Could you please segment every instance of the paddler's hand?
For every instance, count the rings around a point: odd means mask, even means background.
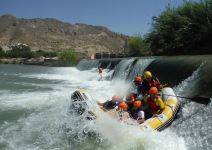
[[[102,103],[99,101],[97,101],[97,103],[99,106],[103,106],[104,103]]]
[[[153,117],[158,117],[158,114],[154,114]]]
[[[160,89],[162,89],[166,87],[168,87],[168,83],[165,84],[161,85],[160,84]]]

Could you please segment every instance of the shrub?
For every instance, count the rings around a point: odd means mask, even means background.
[[[5,56],[5,52],[3,50],[1,46],[0,47],[0,58],[1,58]]]
[[[64,64],[71,65],[76,65],[78,63],[79,59],[79,53],[78,53],[73,50],[66,50],[61,52],[60,52],[58,56],[59,57],[59,61]]]
[[[133,36],[135,37],[130,37],[128,40],[128,56],[133,56],[135,57],[149,54],[149,44],[140,36]]]
[[[33,53],[33,57],[42,57],[40,56],[49,57],[57,57],[58,56],[58,52],[48,51],[39,50]]]
[[[19,44],[21,45],[13,46],[12,45],[12,50],[8,51],[7,51],[6,55],[7,57],[18,58],[30,58],[32,57],[32,53],[30,47],[24,44]]]

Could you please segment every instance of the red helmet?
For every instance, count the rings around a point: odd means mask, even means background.
[[[124,102],[122,102],[118,105],[118,109],[119,108],[123,110],[127,110],[128,109],[128,105]]]
[[[118,101],[121,100],[120,96],[116,95],[115,94],[112,98],[112,100]]]
[[[143,107],[142,106],[142,102],[138,100],[137,100],[133,102],[133,106],[137,108]]]
[[[142,77],[141,76],[137,76],[134,78],[134,82],[142,82]]]
[[[158,94],[158,89],[155,87],[151,87],[149,90],[149,94]]]

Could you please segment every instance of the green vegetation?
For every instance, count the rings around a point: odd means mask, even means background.
[[[129,56],[156,55],[172,55],[195,54],[212,54],[212,44],[211,40],[212,34],[212,0],[200,0],[199,2],[189,1],[185,1],[183,5],[177,8],[172,8],[169,6],[158,16],[153,18],[152,27],[151,31],[142,38],[141,36],[130,37],[128,40],[128,45],[127,47],[129,52],[128,55]]]
[[[58,62],[57,59],[49,59],[45,60],[44,64],[46,65],[57,66],[71,66],[76,65],[83,56],[83,54],[76,52],[73,50],[65,50],[61,52],[56,52],[39,50],[35,52],[32,52],[29,46],[28,46],[24,44],[19,44],[19,45],[11,47],[11,50],[4,52],[2,48],[0,46],[0,58],[34,58],[47,57],[49,58],[54,57],[58,57]],[[35,64],[37,64],[40,59],[35,59]],[[16,63],[19,61],[14,60],[14,63]],[[3,62],[6,63],[8,62]],[[43,63],[42,61],[41,63]]]
[[[128,40],[128,56],[134,57],[139,56],[145,55],[149,55],[149,45],[145,40],[145,39],[140,36],[133,36],[135,37],[130,37]]]
[[[0,47],[0,58],[1,58],[5,56],[5,52],[3,50],[1,46]]]
[[[76,65],[79,61],[81,57],[82,59],[83,54],[76,52],[73,50],[65,50],[61,52],[57,52],[45,51],[41,50],[34,52],[32,52],[30,47],[24,44],[18,44],[20,45],[13,46],[12,45],[11,50],[4,52],[2,48],[0,46],[0,58],[36,58],[40,58],[41,56],[50,58],[54,57],[58,57],[58,62],[57,59],[55,59],[49,60],[45,62],[46,64],[64,66],[71,66]]]
[[[149,42],[151,50],[153,54],[162,55],[166,54],[170,55],[183,54],[207,54],[212,53],[212,43],[210,40],[212,36],[212,0],[204,0],[200,2],[196,2],[188,1],[181,6],[177,8],[171,8],[169,7],[157,17],[153,17],[152,29],[150,33],[146,37],[147,42]]]
[[[22,44],[16,46],[12,46],[12,50],[6,52],[6,57],[17,58],[30,58],[32,57],[32,53],[30,47],[26,45]]]
[[[23,44],[19,44],[21,45],[12,46],[10,51],[4,52],[2,48],[0,46],[0,57],[11,58],[38,58],[42,56],[47,57],[56,57],[58,56],[58,52],[46,51],[40,50],[33,52],[29,46]]]
[[[47,51],[41,50],[37,50],[39,51],[33,52],[33,57],[37,58],[42,56],[47,57],[57,57],[58,56],[58,52]]]
[[[62,64],[71,65],[76,65],[79,61],[79,53],[78,53],[73,50],[64,50],[66,51],[62,51],[61,54],[60,52],[58,56],[59,60]]]
[[[35,52],[32,52],[29,46],[28,46],[24,44],[18,44],[20,45],[13,46],[12,45],[11,50],[4,52],[1,46],[0,49],[0,58],[37,58],[41,57],[41,56],[50,58],[53,57],[58,57],[59,61],[57,61],[57,59],[47,60],[49,61],[45,62],[47,65],[64,66],[71,66],[76,65],[79,61],[81,57],[82,59],[83,54],[76,52],[73,50],[65,50],[61,52],[56,52],[39,50]]]

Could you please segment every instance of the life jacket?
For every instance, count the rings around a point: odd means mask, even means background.
[[[160,111],[160,106],[157,106],[155,100],[151,98],[148,98],[147,103],[148,107],[152,110],[150,111],[157,112],[159,109]],[[155,97],[158,98],[159,98],[159,96]]]
[[[131,111],[133,107],[133,103],[129,101],[126,101],[126,102],[128,106],[128,111],[130,114],[130,110]]]
[[[142,94],[143,86],[143,84],[138,84],[137,87],[137,95],[138,95]]]
[[[132,116],[133,119],[137,119],[138,117],[138,112],[142,109],[136,109],[132,108],[129,112],[131,118]]]
[[[108,110],[114,109],[117,105],[118,107],[119,102],[117,101],[113,102],[115,101],[109,100],[111,101],[106,101],[103,105],[104,108]]]
[[[146,93],[148,93],[149,89],[152,87],[157,87],[159,90],[160,86],[160,82],[156,79],[153,79],[153,78],[149,81],[148,81],[145,79],[142,84],[143,84],[142,90],[141,91],[144,96]]]

